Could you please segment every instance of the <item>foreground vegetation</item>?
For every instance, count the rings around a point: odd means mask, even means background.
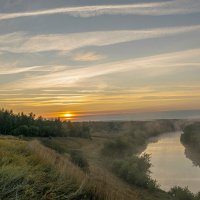
[[[145,154],[140,157],[134,156],[133,156],[130,158],[124,160],[120,160],[114,161],[112,168],[114,173],[130,184],[138,186],[144,188],[152,190],[155,190],[159,188],[159,187],[156,182],[156,181],[151,179],[150,174],[151,174],[150,169],[151,165],[150,160],[150,156],[146,154]]]
[[[78,167],[65,157],[41,145],[39,142],[35,141],[29,142],[20,140],[16,138],[9,138],[0,138],[0,150],[1,154],[0,161],[0,199],[4,200],[21,199],[19,200],[34,199],[36,200],[41,199],[47,199],[51,200],[58,199],[72,199],[76,200],[85,199],[121,199],[125,198],[129,199],[125,193],[119,190],[110,182],[106,182],[102,176],[90,176],[85,173]]]
[[[41,148],[38,144],[30,143],[12,138],[5,138],[0,140],[0,199],[12,200],[13,199],[27,199],[28,196],[30,200],[31,199],[68,199],[68,197],[74,196],[75,199],[79,199],[80,196],[87,196],[86,192],[79,195],[74,195],[78,188],[77,180],[72,176],[75,174],[69,174],[74,170],[71,169],[65,173],[61,173],[62,168],[64,169],[64,166],[59,169],[57,167],[52,167],[51,163],[54,162],[53,156],[56,156],[51,154],[51,162],[48,162],[49,157],[48,152]],[[46,153],[46,158],[44,159],[39,155],[43,153],[43,158]],[[33,151],[41,151],[40,154]],[[71,179],[68,179],[67,176],[71,176]]]

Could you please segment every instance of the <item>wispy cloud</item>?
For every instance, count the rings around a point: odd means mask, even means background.
[[[162,28],[158,28],[142,30],[129,30],[109,31],[87,32],[67,34],[57,34],[41,35],[31,36],[26,33],[15,33],[0,35],[0,51],[5,51],[17,53],[28,53],[50,51],[61,51],[68,52],[76,49],[85,47],[90,46],[103,46],[116,44],[126,42],[154,38],[164,37],[194,31],[200,31],[200,25],[195,25],[193,26],[172,27]]]
[[[81,61],[85,62],[89,61],[87,62],[94,61],[98,61],[104,59],[105,59],[106,56],[99,54],[98,54],[95,52],[81,52],[79,53],[75,53],[75,54],[71,56],[74,61]]]
[[[173,1],[158,2],[150,3],[144,3],[117,5],[100,5],[90,6],[70,7],[58,8],[42,10],[31,11],[27,12],[11,13],[5,13],[0,15],[0,20],[12,19],[22,17],[40,16],[44,15],[61,14],[66,14],[74,16],[85,17],[95,16],[109,14],[124,14],[147,15],[160,15],[183,14],[199,12],[200,12],[200,4],[199,0],[175,0]]]
[[[36,66],[22,67],[18,66],[17,62],[10,64],[7,63],[7,64],[0,62],[0,75],[6,75],[17,74],[27,72],[45,72],[43,73],[51,72],[51,73],[59,71],[68,69],[68,66],[51,66],[47,65],[41,66]]]
[[[62,112],[67,108],[73,109],[81,106],[86,109],[81,111],[83,115],[89,114],[90,111],[94,110],[93,108],[98,111],[105,112],[117,110],[122,109],[121,112],[125,111],[126,109],[130,111],[131,106],[132,111],[153,110],[155,109],[156,105],[160,108],[161,107],[173,106],[177,108],[184,107],[189,102],[189,107],[192,108],[193,106],[200,105],[199,102],[200,96],[199,92],[199,88],[192,88],[192,89],[185,87],[179,88],[175,86],[171,88],[154,87],[150,86],[147,88],[140,87],[136,88],[118,88],[117,90],[111,86],[103,90],[96,91],[96,86],[91,87],[87,88],[84,86],[77,86],[79,87],[63,88],[63,94],[58,92],[46,93],[42,93],[42,91],[34,91],[37,93],[25,93],[25,97],[23,94],[12,94],[12,93],[5,95],[0,94],[0,103],[15,107],[23,104],[24,107],[37,108],[46,108],[47,112],[52,108],[58,112],[58,108],[62,108]],[[56,114],[51,113],[51,116],[58,116],[58,113]],[[109,92],[115,90],[114,94]],[[80,110],[78,109],[79,114],[81,114]],[[102,105],[102,101],[104,102]]]
[[[8,66],[6,67],[0,66],[0,75],[2,75],[15,74],[24,72],[33,71],[37,69],[41,69],[41,66],[24,67],[8,67]]]
[[[122,72],[132,70],[137,74],[137,72],[143,72],[143,76],[157,76],[162,73],[166,74],[169,72],[178,71],[182,67],[200,67],[200,59],[199,55],[200,53],[200,49],[195,49],[191,50],[158,55],[136,59],[125,60],[123,61],[111,62],[83,68],[73,69],[69,66],[66,66],[66,70],[63,65],[60,70],[56,71],[51,71],[42,75],[33,75],[25,78],[15,83],[11,83],[13,84],[8,87],[15,88],[33,88],[31,89],[38,88],[65,87],[68,85],[69,87],[76,83],[80,82],[84,80],[99,76],[106,75],[118,72]],[[59,66],[51,66],[54,68],[59,68]],[[49,70],[51,69],[49,66]]]

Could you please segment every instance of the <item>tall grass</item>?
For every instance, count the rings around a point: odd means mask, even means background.
[[[55,152],[55,151],[43,146],[37,141],[34,141],[29,144],[29,148],[42,160],[46,162],[55,168],[57,172],[59,172],[60,176],[64,177],[64,178],[69,180],[75,184],[79,186],[78,187],[77,191],[73,194],[72,194],[70,198],[73,198],[78,195],[82,193],[86,194],[87,198],[93,199],[118,200],[125,200],[132,199],[132,197],[128,195],[124,190],[123,192],[123,188],[120,188],[112,178],[107,176],[106,175],[105,171],[102,171],[102,170],[92,166],[90,168],[90,174],[88,174],[84,173],[81,169],[72,163],[65,157]]]
[[[111,177],[103,170],[94,166],[90,166],[90,174],[84,172],[77,166],[72,163],[68,158],[63,155],[61,155],[53,150],[43,146],[41,143],[36,140],[30,142],[17,139],[12,137],[13,138],[0,138],[0,199],[5,200],[25,200],[29,199],[42,200],[52,200],[57,199],[61,200],[68,199],[78,200],[82,199],[111,200],[126,200],[133,199],[133,196],[129,194]],[[136,195],[134,199],[137,199]]]
[[[9,139],[3,138],[5,139],[0,139],[0,199],[5,200],[13,200],[20,199],[18,200],[37,199],[47,199],[51,200],[56,199],[67,199],[76,193],[79,187],[72,179],[68,179],[62,176],[60,176],[60,172],[50,165],[49,160],[42,160],[40,155],[34,154],[31,149],[28,142],[18,140],[10,138]],[[80,199],[77,194],[73,199]],[[81,193],[80,195],[85,196],[86,194]]]

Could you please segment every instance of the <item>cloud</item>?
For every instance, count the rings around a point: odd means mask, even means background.
[[[199,0],[174,0],[172,1],[159,2],[149,3],[125,4],[115,5],[98,5],[90,6],[70,7],[56,8],[52,9],[40,10],[26,12],[10,13],[4,13],[0,15],[0,20],[15,19],[15,18],[24,17],[39,16],[57,14],[66,14],[74,16],[85,17],[97,16],[101,15],[110,14],[108,15],[119,14],[123,14],[146,15],[162,15],[183,14],[200,12],[200,4]]]
[[[136,77],[138,72],[142,72],[142,77],[149,76],[157,76],[161,74],[161,73],[165,74],[169,72],[177,72],[180,68],[184,67],[188,67],[193,68],[200,67],[200,49],[194,49],[190,50],[157,55],[153,56],[140,58],[138,59],[122,60],[114,62],[110,62],[96,65],[88,67],[84,67],[74,69],[70,66],[52,66],[53,69],[57,68],[57,71],[51,71],[51,67],[48,68],[50,72],[39,75],[31,75],[28,77],[23,78],[17,82],[11,84],[9,87],[14,88],[18,88],[22,89],[31,88],[33,89],[38,88],[47,88],[58,87],[60,88],[68,86],[69,87],[84,80],[90,79],[94,77],[120,72],[133,71]]]
[[[0,66],[0,75],[2,75],[15,74],[24,72],[31,71],[35,69],[40,68],[40,66],[26,67],[4,67]]]
[[[125,42],[154,38],[165,37],[183,33],[194,31],[200,31],[200,25],[195,25],[193,26],[172,27],[162,28],[158,28],[142,30],[126,30],[108,31],[88,32],[65,34],[55,34],[41,35],[31,36],[26,33],[15,33],[0,35],[0,51],[4,51],[16,53],[29,53],[49,51],[60,51],[69,52],[73,50],[89,46],[103,46],[117,44]]]
[[[67,66],[37,66],[21,67],[17,66],[17,61],[16,63],[8,64],[0,63],[0,75],[6,75],[17,74],[27,72],[53,72],[60,71],[64,69],[66,70],[67,68]]]
[[[106,56],[98,54],[95,52],[80,52],[82,53],[77,53],[74,55],[72,55],[72,59],[75,61],[81,61],[85,62],[89,61],[87,62],[94,61],[98,61],[106,58],[104,57]]]
[[[164,88],[161,86],[156,87],[148,86],[148,88],[140,87],[134,87],[129,88],[123,87],[116,88],[111,86],[102,90],[97,90],[96,85],[91,86],[87,87],[83,84],[82,86],[63,88],[63,91],[55,91],[57,92],[50,91],[46,92],[42,90],[30,90],[30,93],[26,92],[18,93],[14,91],[13,93],[8,92],[4,94],[0,93],[0,104],[6,104],[12,106],[22,105],[26,107],[30,105],[30,108],[37,107],[44,109],[46,107],[51,109],[54,108],[57,112],[59,106],[63,106],[62,110],[66,110],[66,106],[70,106],[70,109],[77,107],[83,106],[86,108],[90,107],[90,109],[84,109],[88,112],[94,104],[96,109],[103,111],[113,110],[113,106],[118,109],[120,105],[125,105],[120,109],[125,109],[124,106],[128,109],[132,109],[135,107],[136,109],[141,111],[141,107],[152,110],[152,106],[159,104],[169,104],[174,103],[179,105],[184,102],[191,102],[199,104],[200,95],[199,92],[199,88],[193,88],[182,87],[180,88],[173,85],[172,87]],[[191,108],[195,104],[190,104]],[[98,109],[100,105],[102,109]],[[48,108],[46,112],[49,112]],[[102,101],[104,102],[102,105]]]

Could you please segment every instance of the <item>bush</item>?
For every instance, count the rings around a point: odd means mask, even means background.
[[[88,172],[89,172],[89,165],[85,157],[84,157],[82,152],[78,150],[74,150],[70,152],[70,158],[72,162],[83,170],[83,171]]]
[[[154,189],[158,188],[158,186],[155,180],[152,180],[150,177],[150,170],[149,170],[151,166],[150,162],[150,158],[149,155],[145,154],[141,157],[133,156],[129,159],[125,160],[119,160],[114,162],[112,168],[114,173],[124,180],[130,184],[150,189]]]
[[[200,192],[198,192],[195,197],[195,200],[200,200]]]
[[[171,189],[169,192],[170,195],[176,199],[174,200],[194,200],[195,198],[194,194],[190,192],[188,188],[186,187],[187,188],[182,188],[177,186],[172,188]]]

